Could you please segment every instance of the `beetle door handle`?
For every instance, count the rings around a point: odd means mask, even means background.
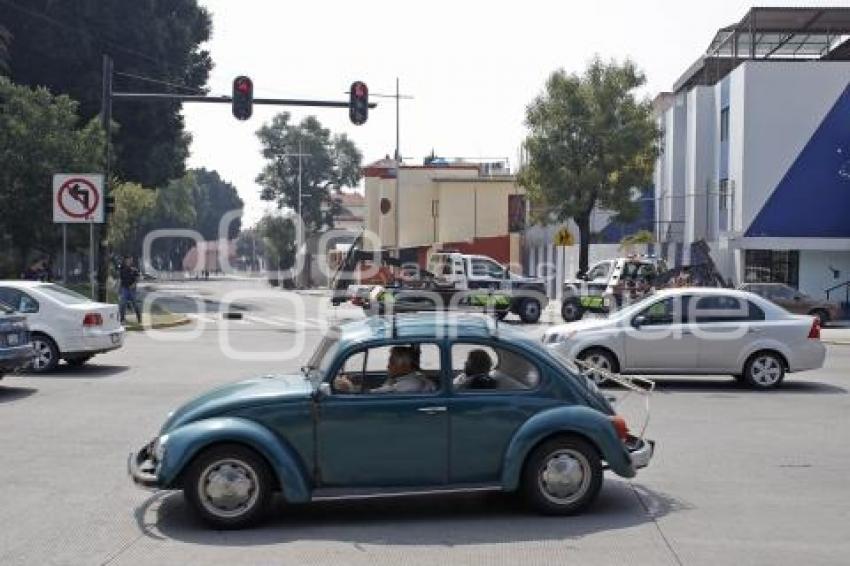
[[[418,409],[419,412],[423,412],[427,414],[432,415],[448,411],[446,406],[430,406],[428,407],[422,407]]]

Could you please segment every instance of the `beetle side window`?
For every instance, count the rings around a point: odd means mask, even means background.
[[[411,343],[409,344],[383,345],[357,351],[349,355],[332,381],[332,388],[335,393],[348,394],[425,394],[437,392],[440,388],[440,348],[434,343]]]
[[[538,386],[540,379],[540,374],[536,366],[524,357],[510,350],[477,344],[455,343],[451,350],[453,390],[460,392],[479,392],[483,390],[529,390]]]

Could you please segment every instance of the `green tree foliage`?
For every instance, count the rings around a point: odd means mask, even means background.
[[[0,215],[0,233],[6,236],[17,253],[19,266],[22,270],[32,250],[49,256],[58,248],[62,232],[52,221],[52,175],[61,172],[88,172],[102,170],[103,140],[102,131],[96,121],[83,124],[77,114],[77,104],[66,96],[54,96],[44,88],[32,89],[12,84],[8,79],[0,77],[0,200],[3,204],[3,211]]]
[[[272,270],[291,268],[294,264],[295,258],[295,244],[296,232],[294,223],[288,218],[272,215],[266,215],[259,222],[256,229],[263,241],[263,249],[265,254],[267,269]]]
[[[647,186],[650,182],[658,147],[659,132],[652,117],[650,100],[636,98],[634,91],[646,82],[644,76],[632,62],[605,62],[596,57],[582,75],[568,74],[563,70],[556,71],[548,79],[544,90],[526,109],[526,123],[530,131],[524,143],[529,160],[519,173],[519,181],[528,191],[533,206],[542,212],[540,219],[562,221],[572,218],[578,226],[580,237],[579,267],[582,273],[587,271],[591,212],[597,206],[615,211],[622,222],[633,219],[640,209],[632,199],[633,188]]]
[[[153,219],[153,214],[156,204],[158,193],[144,188],[140,185],[133,183],[120,183],[113,185],[112,191],[115,201],[115,211],[110,220],[108,231],[109,246],[113,253],[122,256],[130,255],[135,257],[139,256],[142,249],[143,239]]]
[[[10,57],[9,48],[12,38],[11,33],[7,28],[0,24],[0,74],[8,74]]]
[[[111,54],[116,72],[149,77],[187,87],[182,89],[116,74],[114,88],[119,91],[200,93],[206,83],[212,63],[208,52],[198,47],[211,36],[211,19],[207,10],[198,6],[197,0],[140,1],[136,0],[62,0],[5,0],[0,11],[0,21],[11,33],[11,78],[18,84],[45,86],[55,93],[67,94],[80,102],[80,113],[85,121],[92,118],[101,110],[101,55]],[[147,187],[161,186],[169,180],[183,176],[190,138],[185,131],[179,102],[139,103],[115,101],[112,117],[120,126],[115,137],[116,174],[123,179],[138,182]]]
[[[257,228],[241,230],[236,240],[236,254],[243,260],[245,267],[251,270],[259,270],[260,266],[259,258],[266,256],[264,238],[259,232]]]
[[[230,183],[222,179],[218,172],[202,168],[189,171],[195,182],[193,193],[195,202],[194,207],[196,211],[196,229],[203,235],[206,240],[219,240],[219,224],[225,215],[235,210],[241,210],[244,204],[235,187]],[[239,233],[242,221],[238,218],[228,225],[227,239],[235,239]]]
[[[630,249],[638,245],[649,244],[655,241],[654,235],[649,230],[641,229],[633,234],[623,237],[620,243],[620,248],[626,250]]]
[[[197,186],[193,174],[188,174],[181,178],[170,182],[165,186],[156,190],[156,199],[149,222],[146,228],[146,232],[154,230],[195,229],[198,215],[195,206],[194,194]],[[151,249],[152,259],[155,269],[174,270],[182,269],[182,261],[186,253],[196,244],[192,239],[181,236],[156,237]]]
[[[355,187],[360,179],[361,153],[345,134],[332,134],[313,116],[306,117],[299,125],[290,123],[290,113],[284,112],[275,116],[270,124],[264,125],[257,133],[262,145],[262,155],[268,162],[256,180],[262,186],[261,199],[277,202],[279,208],[286,207],[298,211],[298,158],[286,155],[302,153],[310,156],[302,158],[303,220],[308,230],[320,229],[325,226],[333,227],[332,217],[339,205],[330,199],[331,190],[337,187]]]

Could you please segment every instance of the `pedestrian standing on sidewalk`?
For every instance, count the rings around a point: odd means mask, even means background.
[[[134,262],[132,256],[125,256],[124,260],[121,265],[119,273],[119,309],[120,321],[123,323],[125,319],[127,304],[129,303],[135,314],[139,324],[141,324],[141,316],[139,307],[136,301],[136,285],[139,278],[139,270],[134,266]]]

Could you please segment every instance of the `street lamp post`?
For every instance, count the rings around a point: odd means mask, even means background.
[[[297,211],[299,219],[301,222],[302,229],[298,231],[297,252],[302,250],[306,245],[305,229],[306,225],[303,218],[303,196],[304,196],[302,183],[303,171],[302,159],[305,157],[309,158],[312,155],[303,153],[301,137],[299,135],[298,144],[298,153],[287,153],[280,155],[287,158],[294,157],[298,157],[298,194]]]

